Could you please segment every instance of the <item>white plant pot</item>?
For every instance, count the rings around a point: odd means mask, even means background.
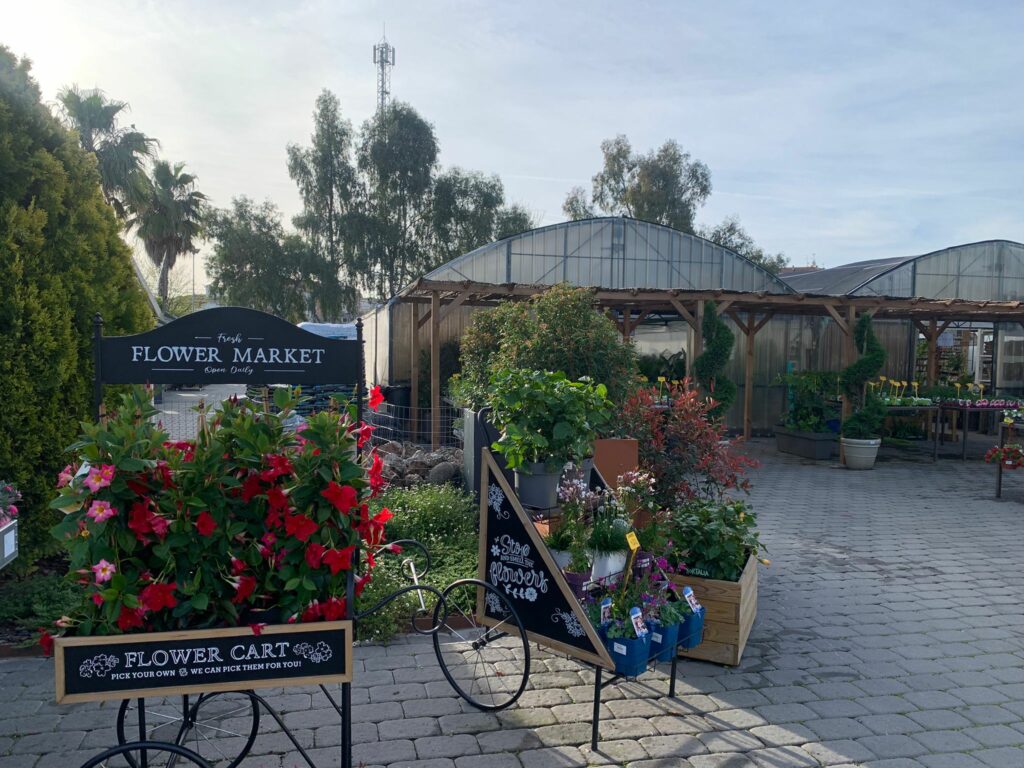
[[[882,439],[850,439],[845,437],[841,439],[846,467],[852,470],[868,470],[873,469]]]
[[[591,575],[592,579],[602,579],[622,573],[625,569],[627,561],[627,552],[623,551],[613,552],[603,552],[591,551],[592,561],[592,571]]]
[[[549,549],[552,558],[559,569],[563,571],[567,568],[571,560],[571,552],[554,549]]]

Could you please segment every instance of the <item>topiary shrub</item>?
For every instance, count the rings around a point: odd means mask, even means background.
[[[504,369],[517,369],[562,372],[573,382],[587,375],[595,382],[607,386],[609,399],[620,404],[636,386],[637,374],[636,354],[632,343],[624,343],[616,326],[610,319],[596,311],[593,290],[560,284],[523,302],[506,302],[491,311],[477,313],[461,340],[461,374],[452,381],[452,394],[464,405],[477,410],[485,405],[491,374]]]
[[[854,335],[855,345],[862,356],[840,373],[840,385],[846,398],[854,405],[854,412],[842,423],[842,436],[851,439],[875,439],[879,437],[886,415],[885,406],[875,394],[866,391],[866,383],[877,376],[884,365],[886,357],[885,349],[878,340],[872,328],[872,319],[870,315],[862,315],[855,326]]]
[[[704,351],[694,362],[694,373],[699,384],[717,402],[709,415],[716,418],[723,418],[728,411],[736,396],[737,388],[734,382],[722,375],[731,355],[734,343],[734,334],[719,316],[714,301],[706,302],[702,328]]]

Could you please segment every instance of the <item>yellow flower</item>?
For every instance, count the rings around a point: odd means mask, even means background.
[[[878,377],[881,382],[885,382],[887,379],[887,377],[883,375],[882,375]]]
[[[759,560],[763,565],[767,566],[771,566],[771,562],[768,558],[763,558]]]
[[[87,538],[90,536],[90,532],[87,528],[83,528],[80,533],[81,538]]]
[[[657,380],[660,383],[665,383],[666,381],[666,377],[662,376],[659,376]]]

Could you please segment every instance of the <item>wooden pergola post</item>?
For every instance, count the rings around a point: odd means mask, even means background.
[[[431,442],[433,451],[440,447],[440,403],[441,399],[440,364],[440,291],[434,290],[431,294],[430,339],[431,349],[430,353],[431,365]]]
[[[703,301],[697,301],[696,306],[695,318],[694,353],[694,360],[703,353],[703,326],[705,305]]]
[[[948,329],[952,321],[947,321],[939,325],[937,318],[931,318],[926,326],[915,320],[914,324],[918,330],[926,339],[927,350],[926,371],[926,382],[929,387],[937,384],[938,372],[938,364],[937,343],[940,336]]]
[[[753,379],[755,364],[755,338],[757,333],[771,318],[774,313],[768,312],[759,320],[756,319],[756,312],[747,312],[745,322],[737,312],[730,311],[729,314],[746,338],[744,380],[743,421],[743,435],[745,440],[749,440],[752,435],[752,409]]]
[[[419,388],[419,360],[420,356],[419,339],[419,305],[413,301],[410,305],[411,313],[410,327],[411,331],[410,339],[411,359],[411,398],[410,409],[412,442],[417,443],[419,434],[419,410],[418,406]]]

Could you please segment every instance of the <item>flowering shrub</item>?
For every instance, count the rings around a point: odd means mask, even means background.
[[[5,481],[0,481],[0,527],[6,525],[18,517],[18,509],[17,505],[21,500],[21,494],[13,484]]]
[[[670,534],[675,544],[668,559],[686,558],[685,570],[688,574],[705,578],[732,581],[737,581],[749,556],[757,557],[761,548],[756,527],[756,514],[742,501],[719,502],[711,501],[692,501],[673,511],[670,523]],[[767,566],[768,560],[761,560]]]
[[[66,514],[54,531],[70,554],[70,579],[81,587],[81,606],[57,625],[71,634],[84,635],[235,625],[247,622],[248,609],[277,609],[283,621],[331,620],[344,617],[346,578],[361,542],[371,549],[383,543],[384,525],[391,516],[386,508],[372,516],[366,502],[383,488],[381,457],[371,452],[366,470],[357,460],[356,448],[369,438],[369,428],[354,423],[349,412],[327,411],[311,415],[298,433],[286,428],[297,401],[287,389],[275,392],[276,413],[259,411],[246,401],[230,400],[210,416],[201,413],[197,440],[172,443],[152,421],[154,412],[143,391],[133,389],[105,424],[86,425],[82,439],[72,447],[82,464],[66,468],[58,479],[59,495],[51,505]],[[374,562],[369,553],[356,578],[357,595],[367,585]]]
[[[666,508],[673,506],[678,499],[719,499],[732,489],[746,490],[750,484],[742,475],[746,469],[758,466],[755,461],[737,452],[734,443],[725,440],[725,425],[709,416],[716,403],[700,395],[687,380],[677,385],[670,385],[670,407],[656,407],[659,395],[657,388],[642,388],[626,401],[621,417],[626,432],[639,441],[640,466],[653,474],[655,482],[655,497],[659,505]]]
[[[1005,469],[1016,469],[1024,465],[1024,448],[1019,444],[1013,443],[1009,443],[1003,446],[996,446],[989,449],[985,455],[985,461],[991,463],[1001,463]]]

